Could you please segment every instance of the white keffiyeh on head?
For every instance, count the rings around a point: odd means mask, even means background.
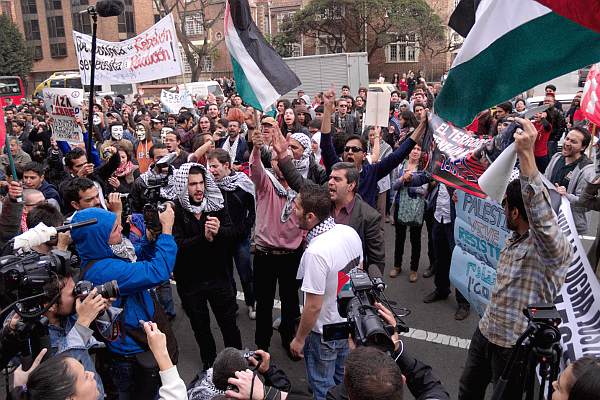
[[[291,138],[299,142],[303,147],[303,154],[299,160],[293,159],[292,161],[294,165],[300,174],[306,179],[308,175],[310,163],[311,142],[309,137],[303,133],[292,133]]]
[[[212,175],[203,165],[196,163],[186,163],[174,172],[175,188],[179,200],[184,209],[195,214],[206,212],[210,212],[219,210],[223,208],[224,200],[220,191],[216,184]],[[191,203],[188,190],[188,184],[189,170],[193,167],[198,167],[203,171],[204,183],[204,197],[201,204],[197,205]]]

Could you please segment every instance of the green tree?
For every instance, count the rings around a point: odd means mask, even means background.
[[[5,15],[0,15],[0,75],[15,75],[25,79],[32,69],[32,54],[30,50],[27,46],[24,37],[13,22]]]
[[[293,17],[282,25],[282,40],[294,41],[301,35],[311,38],[329,37],[326,45],[332,53],[341,50],[347,51],[367,51],[369,60],[377,50],[397,41],[405,35],[414,34],[418,37],[422,34],[427,34],[424,38],[431,48],[436,40],[444,37],[444,27],[441,19],[424,0],[311,0],[306,7],[295,13]],[[421,29],[424,25],[428,29]]]

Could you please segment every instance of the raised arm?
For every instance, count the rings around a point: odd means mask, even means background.
[[[332,133],[331,118],[335,109],[335,92],[332,88],[323,93],[324,103],[323,102],[324,110],[321,129],[321,141],[320,145],[322,158],[327,171],[329,173],[333,165],[339,161],[333,144]]]
[[[309,180],[304,178],[296,169],[293,164],[292,160],[288,153],[288,143],[278,126],[273,134],[273,148],[277,154],[279,160],[278,165],[289,186],[296,192],[300,192],[300,190]]]

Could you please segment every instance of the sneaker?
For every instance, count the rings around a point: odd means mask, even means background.
[[[455,320],[461,321],[465,319],[469,316],[470,312],[470,306],[467,304],[459,304],[457,311],[455,313],[455,317],[454,315]]]
[[[250,305],[249,307],[248,305],[248,316],[250,320],[255,320],[256,318],[256,310],[255,306]]]
[[[435,273],[432,267],[430,267],[423,273],[423,277],[425,278],[429,278],[432,277]]]
[[[390,270],[389,275],[391,278],[395,278],[396,277],[400,274],[401,270],[401,267],[395,267]]]
[[[435,290],[430,293],[424,297],[423,302],[426,303],[431,303],[447,299],[449,295],[449,293],[448,293],[444,295],[440,294],[437,290]]]
[[[411,271],[409,275],[409,282],[413,283],[417,281],[418,276],[416,271]]]

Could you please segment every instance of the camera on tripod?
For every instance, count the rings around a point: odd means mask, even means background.
[[[166,205],[161,194],[161,189],[169,186],[169,179],[173,172],[172,162],[177,157],[176,153],[170,153],[156,162],[152,172],[148,177],[147,184],[143,194],[147,202],[143,207],[143,212],[145,227],[156,236],[160,233],[162,229],[159,218],[159,213],[166,211]]]
[[[345,322],[323,325],[323,337],[325,341],[347,339],[350,334],[357,345],[371,346],[373,345],[384,349],[390,352],[394,351],[395,344],[392,339],[393,332],[408,332],[408,326],[396,315],[397,326],[387,325],[378,312],[375,302],[381,303],[389,309],[394,309],[383,293],[385,286],[381,278],[381,274],[377,266],[371,264],[368,274],[362,271],[350,272],[349,288],[347,284],[338,294],[337,303],[339,315],[348,320]]]

